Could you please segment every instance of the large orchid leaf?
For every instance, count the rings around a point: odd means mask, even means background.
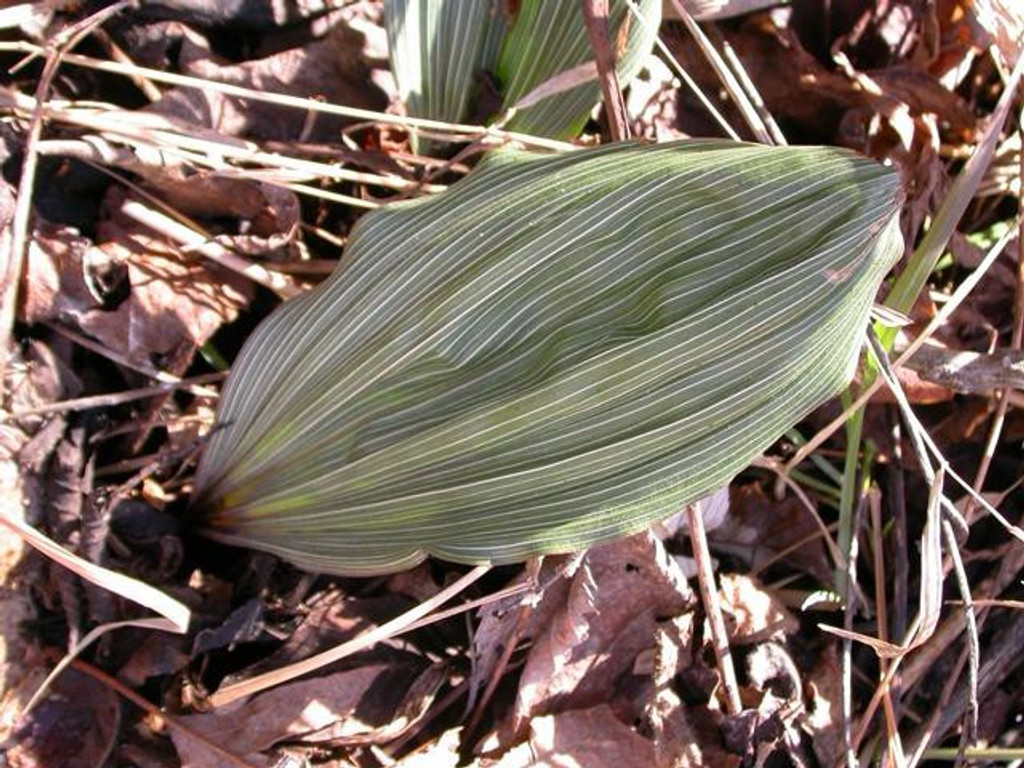
[[[879,283],[901,252],[897,174],[865,158],[834,148],[766,147],[713,140],[645,146],[622,144],[551,156],[497,153],[462,181],[438,196],[393,205],[363,216],[348,241],[345,268],[315,290],[284,305],[254,332],[235,363],[197,477],[197,512],[210,535],[278,554],[310,570],[360,574],[400,570],[430,555],[466,563],[505,563],[544,553],[571,551],[635,531],[724,485],[805,414],[844,387],[852,375],[865,323]]]

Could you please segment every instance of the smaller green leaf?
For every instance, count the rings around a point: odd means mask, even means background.
[[[579,0],[522,0],[503,44],[497,66],[497,76],[501,85],[505,109],[513,108],[522,99],[547,81],[594,60]],[[596,78],[592,80],[547,98],[528,108],[517,110],[505,126],[510,130],[537,135],[568,139],[578,136],[601,96]],[[610,0],[609,30],[617,56],[616,72],[623,87],[638,73],[644,56],[652,50],[661,18],[662,0],[638,0],[637,5],[646,23],[642,25],[633,17],[625,0]]]

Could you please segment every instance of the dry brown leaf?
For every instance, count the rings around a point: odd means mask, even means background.
[[[238,682],[249,677],[289,665],[347,641],[374,628],[409,609],[413,604],[403,596],[391,594],[368,598],[347,598],[339,591],[331,590],[314,597],[307,606],[307,612],[283,645],[273,653],[239,673],[226,678],[222,685]],[[398,663],[415,664],[421,660],[420,654],[405,650],[400,638],[392,643],[381,643],[369,650],[343,660],[329,669],[347,669],[356,667],[361,663],[394,664]]]
[[[94,248],[65,230],[50,231],[33,239],[23,285],[22,319],[29,323],[44,320],[71,322],[108,347],[140,365],[175,368],[170,361],[190,360],[193,349],[203,345],[224,323],[234,319],[251,298],[252,286],[246,279],[199,259],[175,253],[165,242],[136,226],[123,228],[108,225],[105,233],[116,238]],[[128,296],[114,309],[105,308],[94,265],[101,265],[103,274],[116,273],[118,265],[127,272]]]
[[[146,174],[147,187],[173,209],[188,216],[202,220],[221,218],[237,219],[240,234],[219,234],[216,239],[232,250],[247,255],[287,258],[295,256],[294,240],[297,234],[301,211],[297,195],[289,189],[255,180],[224,177],[209,172],[183,173],[179,167],[176,173],[170,173],[165,166]]]
[[[387,96],[372,83],[370,66],[361,53],[365,36],[344,23],[338,23],[325,38],[260,59],[234,64],[214,59],[203,38],[192,32],[183,37],[178,60],[185,74],[270,92],[303,97],[317,96],[332,103],[382,112],[387,105]],[[148,109],[227,134],[282,141],[307,140],[335,141],[339,130],[350,120],[322,114],[312,120],[304,111],[222,95],[218,92],[178,88],[167,92],[162,100]]]
[[[755,579],[741,574],[723,574],[720,578],[720,591],[730,642],[743,645],[770,639],[781,640],[799,630],[799,623],[780,600],[774,596]]]
[[[843,751],[842,720],[842,676],[835,643],[830,643],[821,652],[816,666],[805,674],[807,702],[805,710],[800,719],[800,725],[811,737],[816,756],[822,765],[838,765]]]
[[[656,758],[653,764],[660,768],[704,768],[711,766],[726,768],[735,768],[740,765],[742,758],[726,751],[720,732],[722,712],[702,706],[689,706],[683,703],[671,689],[666,688],[659,693],[648,714],[653,729]]]
[[[1001,57],[1001,62],[1007,71],[1012,70],[1022,52],[1024,44],[1024,9],[1018,0],[974,0],[969,7],[977,22],[990,34]]]
[[[45,560],[25,557],[25,545],[18,535],[4,527],[0,532],[0,744],[10,735],[16,717],[41,680],[29,681],[33,671],[27,659],[29,652],[22,625],[36,614],[30,596],[33,586],[44,580]],[[39,476],[65,431],[65,421],[59,417],[48,419],[35,416],[0,424],[0,507],[16,519],[36,522],[42,514],[43,479]],[[15,411],[48,404],[61,399],[77,395],[81,387],[79,380],[50,347],[38,340],[30,340],[23,351],[17,349],[8,363],[7,383],[10,408]]]
[[[638,655],[654,647],[656,622],[678,616],[694,606],[694,595],[675,561],[667,555],[662,544],[648,532],[593,549],[586,554],[559,606],[536,639],[522,674],[510,731],[519,735],[539,715],[608,703],[632,709],[631,696],[626,691]],[[622,693],[622,699],[616,702],[616,693]]]
[[[390,725],[401,708],[407,692],[418,675],[416,668],[409,665],[367,664],[357,668],[283,685],[253,697],[207,713],[185,716],[180,719],[189,728],[213,741],[228,751],[259,765],[267,764],[266,755],[260,755],[281,741],[299,741],[311,737],[321,741],[325,736],[335,743],[371,743],[392,738],[396,735]],[[177,729],[172,735],[184,768],[227,768],[228,764],[200,743]]]
[[[392,765],[391,768],[455,768],[459,765],[460,759],[459,751],[461,743],[461,728],[453,728],[443,733],[439,738],[427,745],[411,753]]]
[[[512,749],[496,764],[495,768],[647,768],[654,765],[655,753],[653,744],[616,718],[609,706],[603,704],[586,710],[571,710],[557,715],[534,718],[530,724],[529,744]]]
[[[717,551],[740,557],[755,571],[784,551],[790,550],[781,560],[814,576],[823,584],[829,583],[833,575],[824,542],[819,535],[820,529],[812,514],[797,497],[788,494],[781,502],[770,496],[758,482],[733,487],[729,512],[721,526],[709,534],[709,540]]]
[[[488,683],[517,625],[523,600],[529,600],[533,604],[517,639],[517,645],[530,643],[550,626],[554,616],[563,608],[570,585],[572,573],[558,578],[559,571],[566,567],[566,559],[562,557],[548,557],[543,560],[537,579],[538,584],[546,586],[539,598],[521,594],[485,605],[479,612],[479,623],[473,639],[473,654],[474,662],[470,680],[471,686],[471,701],[475,703],[477,697]],[[523,570],[510,582],[509,587],[523,586],[529,577]]]

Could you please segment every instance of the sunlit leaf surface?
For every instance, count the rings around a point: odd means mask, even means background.
[[[464,563],[507,562],[542,553],[570,551],[638,530],[725,484],[797,420],[848,383],[877,286],[900,254],[898,181],[891,169],[835,148],[771,148],[716,140],[653,145],[620,144],[560,155],[497,154],[446,193],[373,211],[360,220],[347,244],[347,269],[280,309],[255,331],[236,360],[197,477],[196,509],[208,534],[275,553],[311,570],[363,574],[402,570],[430,554]]]

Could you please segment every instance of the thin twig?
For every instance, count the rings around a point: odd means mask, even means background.
[[[487,126],[453,123],[405,116],[343,106],[317,100],[263,91],[213,80],[183,75],[122,63],[106,61],[76,54],[65,54],[64,63],[125,76],[141,75],[155,81],[254,101],[303,110],[364,120],[374,124],[386,124],[402,126],[412,130],[420,129],[437,131],[454,136],[488,137],[498,142],[517,142],[527,146],[559,151],[576,148],[572,144],[516,132],[510,132]],[[38,46],[24,41],[0,43],[0,51],[12,51],[39,54],[43,49]],[[454,139],[461,142],[462,138]]]
[[[657,30],[651,30],[647,21],[637,6],[635,0],[625,0],[635,20],[649,33],[654,35],[656,48],[663,54],[681,80],[691,91],[708,111],[729,138],[737,141],[741,140],[739,135],[693,79],[685,70],[657,33]]]
[[[246,259],[231,251],[216,241],[212,241],[188,227],[138,201],[128,199],[121,205],[120,210],[124,215],[181,245],[204,256],[212,261],[273,291],[284,300],[298,295],[303,292],[289,276],[267,270],[261,265]]]
[[[727,714],[736,715],[742,711],[739,689],[716,584],[701,509],[697,504],[686,505],[686,511],[688,526],[702,599],[710,628],[716,658],[720,673]]]
[[[104,357],[124,367],[154,379],[165,384],[181,385],[183,380],[179,377],[168,372],[157,369],[145,363],[134,360],[74,330],[55,322],[41,320],[41,324],[64,336],[80,346]],[[197,384],[191,384],[184,388],[193,394],[201,396],[218,397],[219,392]]]
[[[467,726],[467,733],[471,734],[475,732],[491,699],[498,684],[504,675],[520,638],[537,603],[539,592],[532,595],[525,595],[520,602],[512,629],[507,638],[503,649],[492,671],[487,684],[475,708]],[[526,584],[535,590],[538,585],[542,558],[531,558],[527,564]]]
[[[609,124],[609,130],[613,141],[624,141],[629,139],[631,135],[625,101],[615,68],[615,54],[609,42],[609,0],[580,0],[591,47],[594,52],[598,75]]]
[[[953,563],[953,569],[962,600],[967,639],[968,659],[968,707],[965,716],[965,726],[960,744],[961,752],[956,762],[958,766],[962,764],[964,750],[975,743],[977,737],[978,715],[979,708],[978,699],[978,684],[980,660],[980,644],[970,584],[960,554],[957,539],[948,519],[943,519],[942,530],[948,552]]]
[[[734,74],[697,23],[686,9],[681,0],[670,0],[672,4],[690,33],[736,105],[745,121],[759,142],[769,145],[773,144],[774,140],[763,120]]]
[[[29,416],[83,410],[100,407],[107,407],[165,394],[179,390],[190,390],[197,385],[203,385],[223,381],[227,374],[223,372],[216,372],[183,379],[177,382],[171,382],[114,393],[84,397],[49,403],[39,406],[15,411],[8,414],[0,414],[0,420],[11,421]]]

